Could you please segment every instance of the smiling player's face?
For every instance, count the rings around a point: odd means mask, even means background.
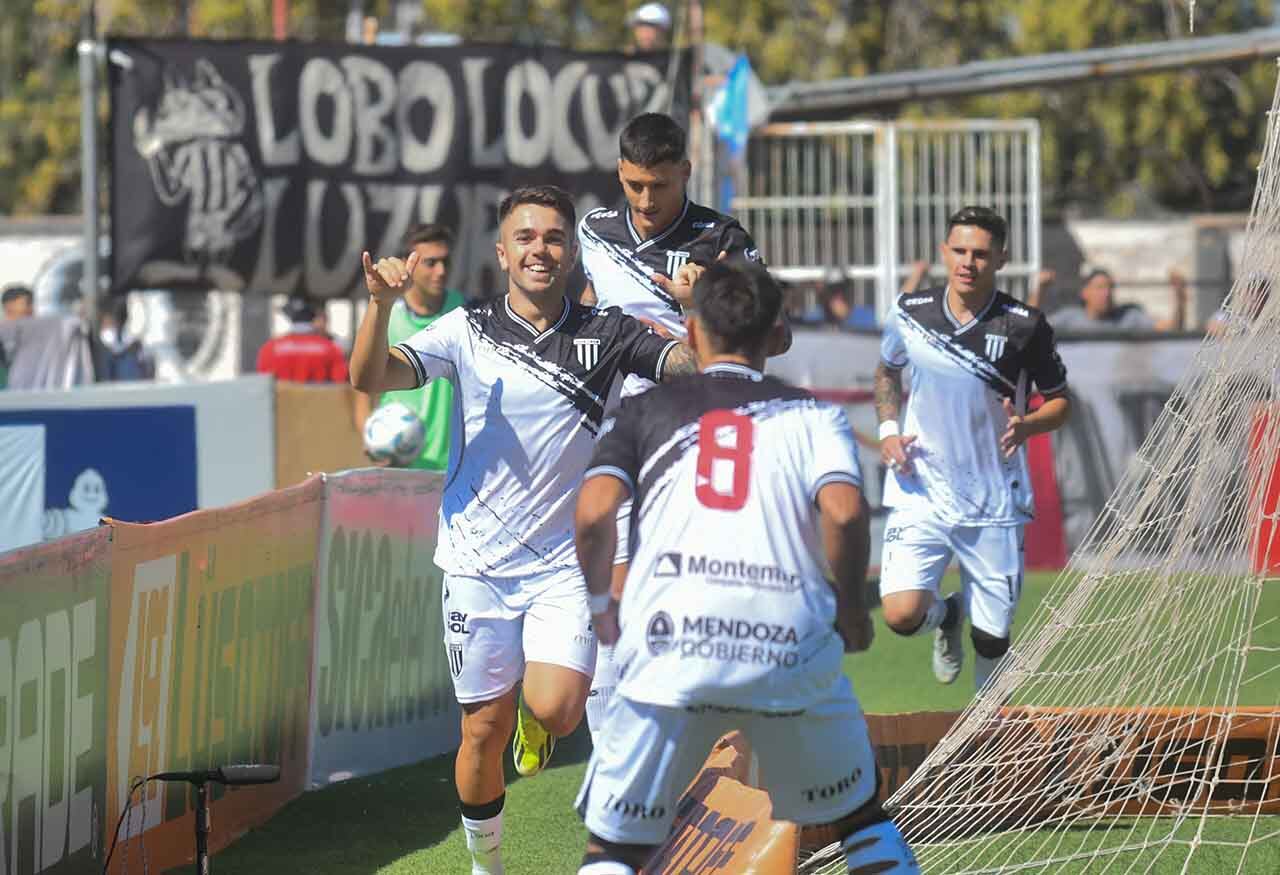
[[[500,267],[509,274],[509,287],[535,298],[552,297],[562,294],[576,256],[574,231],[563,216],[553,208],[536,204],[521,204],[514,207],[501,224],[497,253]]]

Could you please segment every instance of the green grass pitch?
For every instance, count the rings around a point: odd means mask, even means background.
[[[247,835],[214,859],[214,872],[327,875],[452,875],[470,872],[452,784],[452,755],[302,795],[262,828]],[[590,748],[585,725],[558,747],[552,768],[532,780],[519,780],[510,769],[504,836],[504,856],[509,875],[572,875],[580,860],[587,835],[572,808]],[[907,639],[892,634],[877,617],[877,636],[870,652],[846,658],[846,667],[867,713],[961,709],[972,692],[972,658],[966,660],[965,672],[954,685],[945,687],[934,682],[929,667],[930,638],[923,636]],[[1210,819],[1203,838],[1222,841],[1239,841],[1280,829],[1280,817]],[[1185,861],[1185,846],[1174,844],[1158,855],[1106,859],[1116,871],[1179,873]],[[1150,821],[1100,836],[1084,830],[1070,831],[1059,851],[1072,851],[1159,834]],[[1240,852],[1230,848],[1209,847],[1198,853],[1190,871],[1236,872]],[[1280,838],[1253,846],[1243,872],[1280,873]],[[1030,617],[1054,578],[1054,574],[1029,574],[1019,610],[1020,617]],[[1274,674],[1244,690],[1249,704],[1272,706],[1280,699],[1280,677]],[[1280,616],[1280,589],[1278,585],[1260,605],[1259,618]],[[1053,867],[1055,872],[1100,872],[1102,860]],[[1280,622],[1266,628],[1272,646],[1280,645]],[[1180,837],[1191,838],[1196,822],[1177,829]]]

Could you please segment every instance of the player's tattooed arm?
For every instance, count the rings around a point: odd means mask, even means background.
[[[885,362],[881,361],[876,368],[874,379],[874,392],[876,409],[879,423],[897,419],[901,408],[903,392],[901,378],[902,370],[889,367]]]
[[[912,474],[912,465],[909,455],[911,444],[916,440],[914,435],[899,434],[896,424],[902,404],[903,392],[901,379],[902,371],[881,361],[877,367],[874,380],[874,392],[878,421],[882,424],[880,432],[880,446],[882,463],[901,474]],[[885,422],[894,424],[886,427]]]
[[[666,382],[678,377],[690,375],[697,373],[697,362],[692,350],[687,344],[680,343],[669,352],[663,362],[662,373],[662,381]]]

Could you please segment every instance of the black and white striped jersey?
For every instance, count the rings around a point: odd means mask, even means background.
[[[669,227],[649,238],[642,239],[632,223],[629,209],[625,203],[616,208],[598,208],[589,212],[580,220],[578,232],[584,270],[591,283],[600,307],[618,306],[627,314],[661,325],[676,338],[686,337],[682,309],[673,297],[650,278],[655,273],[671,277],[686,263],[711,265],[723,250],[729,255],[756,261],[762,260],[755,243],[735,218],[686,200],[681,212]],[[650,384],[629,379],[623,392],[627,395],[649,388]]]
[[[884,329],[881,348],[882,361],[894,368],[911,366],[908,397],[901,433],[914,435],[911,474],[887,472],[883,504],[896,510],[917,511],[953,525],[1014,525],[1031,520],[1034,501],[1024,445],[1009,459],[1000,451],[999,440],[1009,422],[1001,402],[1008,397],[1022,414],[1032,385],[1046,396],[1067,391],[1067,372],[1056,350],[1053,332],[1042,312],[997,291],[983,311],[962,325],[949,309],[945,287],[899,296]]]
[[[815,499],[821,487],[838,480],[862,487],[853,435],[844,412],[776,379],[737,365],[715,365],[703,372],[628,399],[597,447],[587,476],[611,475],[626,483],[632,494],[632,560],[620,609],[622,633],[615,656],[621,670],[620,694],[630,699],[668,706],[703,704],[774,711],[809,707],[841,670],[843,644],[834,629],[836,602],[827,571]]]
[[[577,564],[572,535],[573,502],[608,407],[618,399],[622,377],[632,374],[659,379],[666,356],[678,343],[663,338],[617,309],[601,310],[568,302],[558,322],[541,333],[512,310],[506,297],[452,311],[396,347],[408,357],[421,384],[434,377],[447,378],[456,385],[450,457],[441,511],[435,563],[447,573],[518,579]]]

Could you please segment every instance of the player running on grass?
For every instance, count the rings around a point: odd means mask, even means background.
[[[439,377],[453,382],[456,396],[449,468],[442,502],[435,562],[445,572],[443,605],[446,647],[456,696],[462,707],[462,736],[454,770],[474,875],[501,873],[502,812],[505,794],[501,753],[517,722],[514,749],[517,771],[528,776],[544,768],[557,738],[572,732],[582,717],[596,654],[585,589],[572,544],[573,501],[609,403],[628,374],[664,379],[694,370],[689,348],[664,338],[617,310],[601,311],[569,302],[563,290],[577,255],[574,208],[568,193],[549,185],[517,189],[499,205],[498,263],[508,276],[507,294],[493,302],[450,311],[405,342],[387,349],[387,321],[416,264],[417,256],[363,260],[371,299],[352,351],[352,384],[365,392],[411,389]]]
[[[589,280],[582,300],[604,308],[618,306],[626,313],[656,325],[674,338],[685,339],[684,309],[690,302],[691,285],[704,268],[720,259],[737,258],[760,262],[758,247],[736,219],[688,200],[687,187],[691,171],[685,131],[670,115],[648,112],[630,120],[619,135],[618,175],[625,201],[617,207],[601,207],[586,214],[578,227],[584,268]],[[609,647],[601,649],[586,711],[595,742],[607,703],[617,682],[617,670]],[[624,504],[619,517],[618,550],[613,576],[621,583],[627,572],[630,504]],[[621,393],[625,399],[651,388],[655,383],[643,377],[628,377]],[[789,327],[782,319],[769,352],[780,355],[790,344]]]
[[[876,800],[877,771],[865,721],[842,666],[842,653],[869,647],[873,631],[862,597],[868,554],[868,521],[853,435],[843,411],[762,373],[772,326],[781,307],[781,291],[761,267],[723,263],[710,266],[694,286],[694,309],[687,313],[690,340],[702,373],[629,399],[598,446],[576,504],[576,542],[591,596],[593,621],[602,644],[617,641],[616,658],[624,670],[601,743],[593,753],[577,803],[591,836],[579,875],[634,875],[668,834],[680,796],[720,735],[737,727],[749,737],[777,818],[833,829],[843,841],[851,871],[918,872],[909,849]],[[637,541],[620,606],[609,597],[618,507],[631,498]]]
[[[970,617],[977,689],[981,689],[1009,647],[1011,626],[1023,579],[1023,528],[1032,517],[1033,497],[1024,443],[1031,435],[1053,431],[1066,423],[1070,409],[1065,368],[1056,351],[1052,329],[1042,313],[995,289],[995,276],[1006,260],[1007,223],[986,207],[966,207],[951,215],[941,253],[949,284],[899,297],[885,326],[875,388],[883,461],[889,466],[883,502],[890,510],[884,533],[880,586],[884,620],[903,636],[935,631],[933,671],[941,683],[953,683],[963,665],[963,616]],[[960,566],[962,591],[941,599],[940,581],[953,555]],[[912,366],[905,423],[897,424],[903,396],[902,368]],[[1028,414],[1026,403],[1032,383],[1046,400],[1038,410]]]

